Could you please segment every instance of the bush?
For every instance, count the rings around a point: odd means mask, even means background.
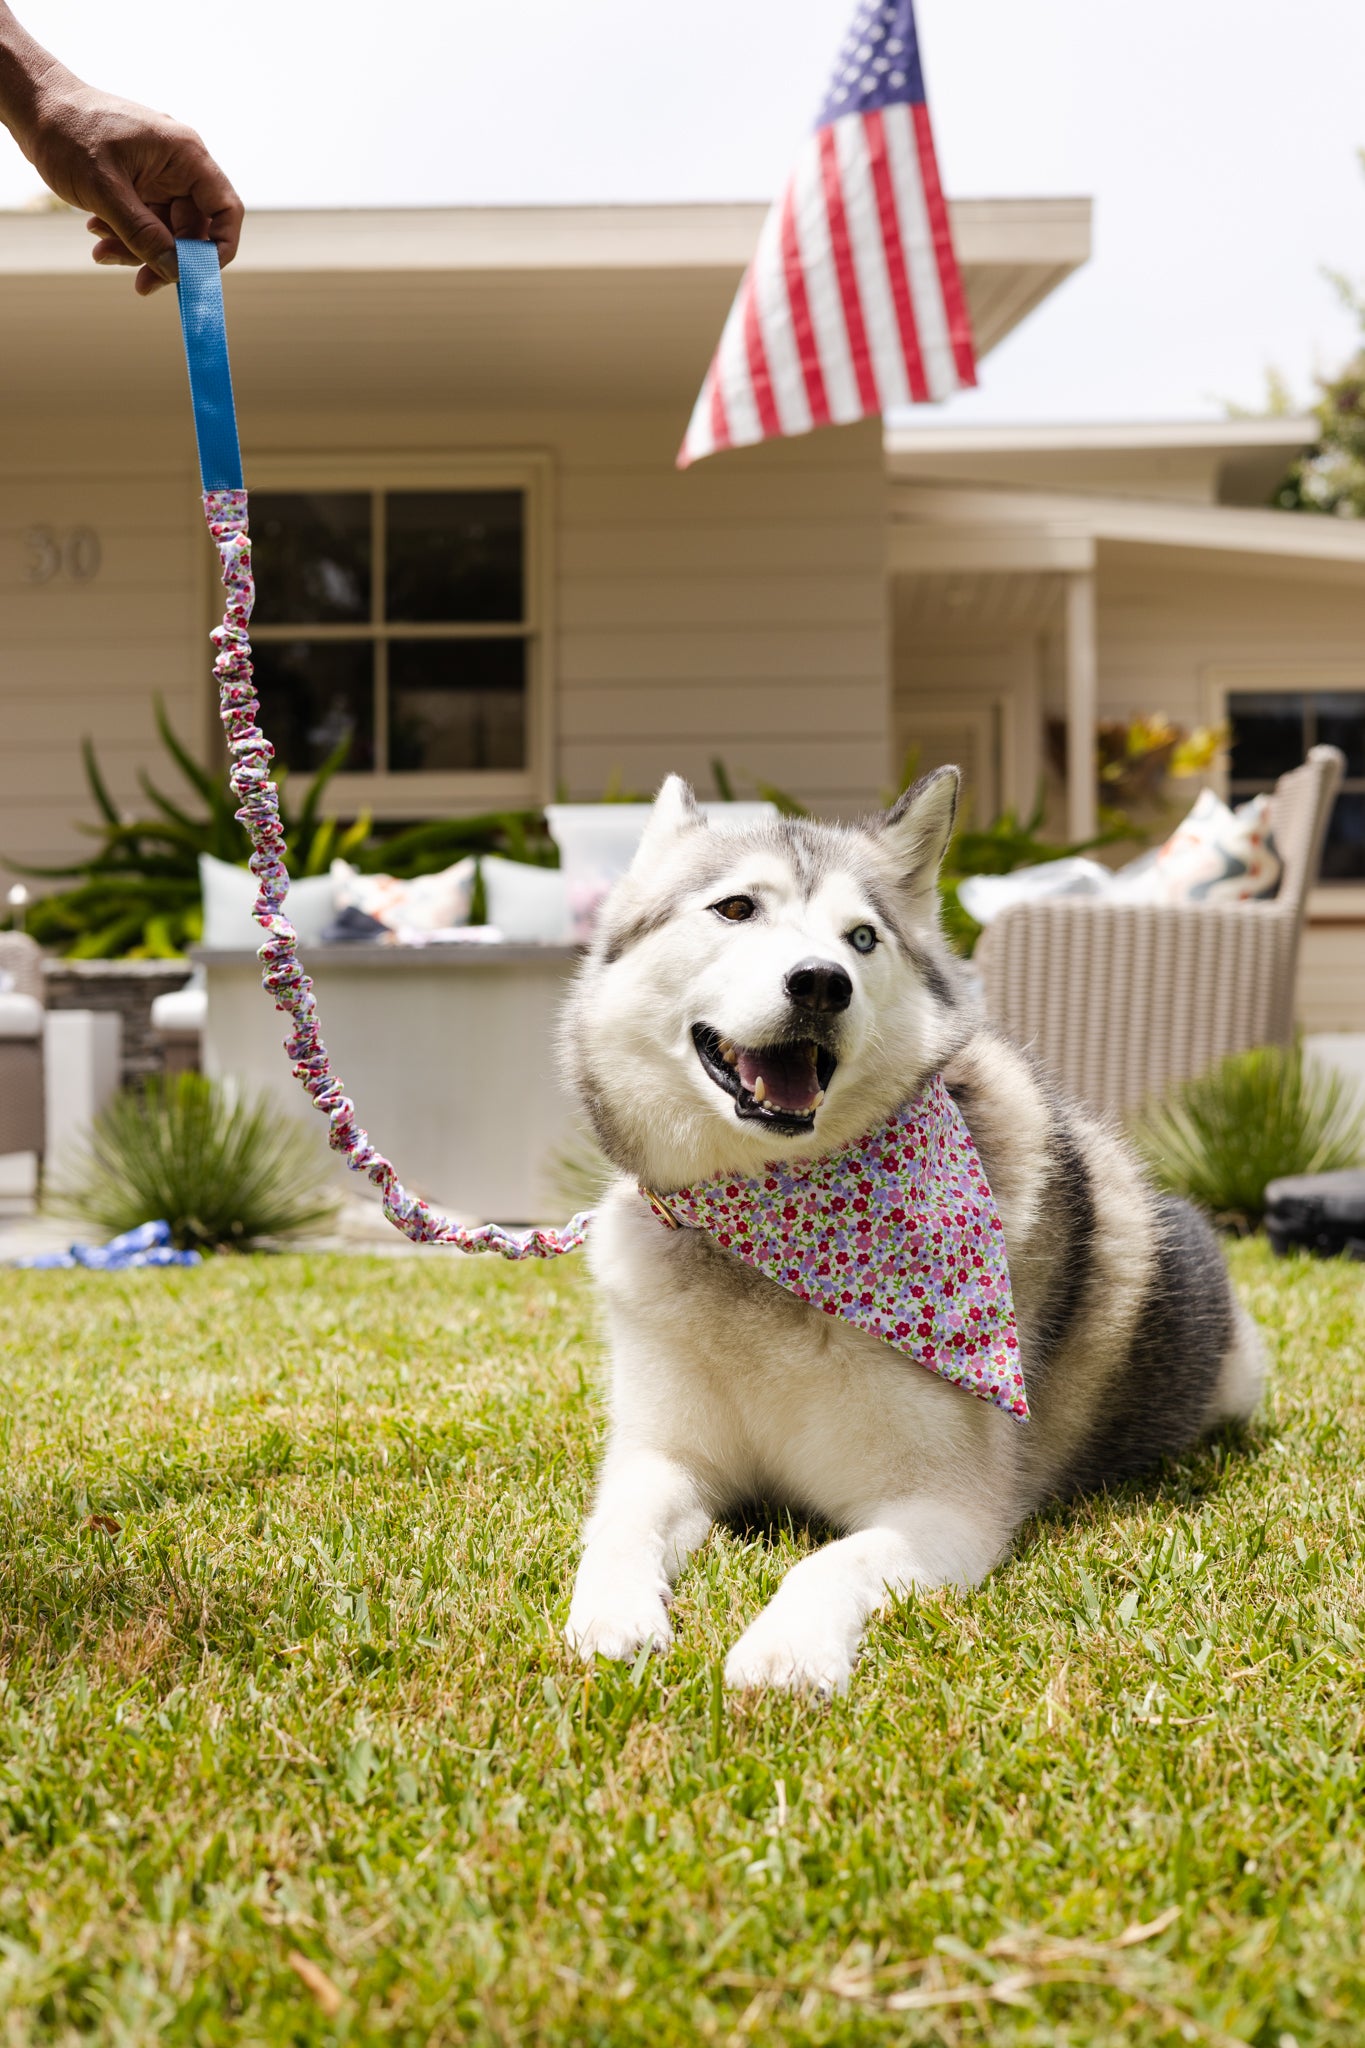
[[[1162,1185],[1194,1202],[1231,1227],[1250,1228],[1262,1220],[1266,1185],[1280,1176],[1329,1171],[1356,1165],[1365,1157],[1365,1116],[1346,1077],[1306,1062],[1299,1046],[1266,1046],[1226,1058],[1208,1074],[1177,1086],[1165,1100],[1146,1109],[1137,1120],[1134,1135]]]
[[[329,1221],[338,1205],[312,1132],[289,1119],[265,1099],[249,1102],[198,1073],[185,1073],[167,1080],[154,1079],[117,1097],[96,1120],[86,1155],[72,1164],[70,1181],[49,1195],[47,1206],[114,1235],[151,1219],[166,1219],[179,1249],[240,1249],[292,1237]]]

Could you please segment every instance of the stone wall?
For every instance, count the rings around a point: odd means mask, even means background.
[[[48,1008],[117,1012],[122,1020],[122,1082],[125,1087],[162,1071],[162,1051],[150,1023],[150,1005],[157,996],[184,987],[192,970],[186,962],[155,960],[76,960],[51,957],[44,962],[46,1001]]]

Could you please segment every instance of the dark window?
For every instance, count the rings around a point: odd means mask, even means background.
[[[522,503],[520,491],[489,492],[422,492],[389,494],[386,501],[386,607],[389,620],[409,622],[518,622],[524,617]]]
[[[344,764],[351,773],[373,770],[375,754],[373,652],[368,641],[311,641],[301,640],[253,642],[256,684],[263,708],[263,723],[279,759],[293,769],[311,770],[321,765],[344,740],[350,741]]]
[[[1365,691],[1354,692],[1308,693],[1239,693],[1228,697],[1228,717],[1232,732],[1230,794],[1235,802],[1271,787],[1278,777],[1299,764],[1313,744],[1331,744],[1340,747],[1346,758],[1345,781],[1334,808],[1324,848],[1321,872],[1323,881],[1357,881],[1365,879]]]
[[[346,740],[345,771],[385,773],[517,772],[527,765],[527,702],[530,666],[525,564],[525,498],[519,489],[372,492],[253,492],[251,516],[257,593],[252,632],[265,725],[280,757],[290,768],[311,770]]]
[[[519,640],[462,640],[404,641],[391,644],[389,658],[389,761],[392,769],[517,769],[525,760],[525,647]]]

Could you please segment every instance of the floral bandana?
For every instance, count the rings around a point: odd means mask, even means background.
[[[939,1074],[934,1076],[914,1099],[877,1128],[824,1159],[769,1165],[760,1177],[744,1180],[713,1179],[665,1196],[642,1189],[659,1219],[671,1228],[695,1227],[807,1303],[876,1336],[919,1365],[1026,1421],[1028,1412],[1001,1219],[969,1131]]]

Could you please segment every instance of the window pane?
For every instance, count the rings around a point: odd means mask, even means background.
[[[265,493],[252,493],[250,520],[258,595],[253,617],[260,624],[318,624],[367,622],[371,614],[371,499],[364,493]]]
[[[1301,763],[1306,752],[1304,711],[1307,699],[1299,695],[1235,694],[1228,699],[1228,715],[1232,729],[1231,774],[1233,781],[1267,783]]]
[[[346,771],[368,771],[374,768],[373,653],[370,641],[299,642],[259,644],[254,650],[256,681],[262,705],[261,721],[280,759],[291,769],[306,770],[319,766],[345,736],[352,742],[343,765]]]
[[[395,771],[517,770],[525,767],[525,644],[520,640],[389,642],[389,765]]]
[[[523,615],[522,494],[517,491],[389,493],[386,500],[386,617],[405,623],[521,622]]]
[[[1338,746],[1346,756],[1346,775],[1350,777],[1365,776],[1365,693],[1321,695],[1313,699],[1316,716],[1316,738],[1318,742]]]
[[[1322,862],[1321,875],[1324,880],[1365,880],[1365,793],[1348,792],[1338,796],[1329,826]]]

